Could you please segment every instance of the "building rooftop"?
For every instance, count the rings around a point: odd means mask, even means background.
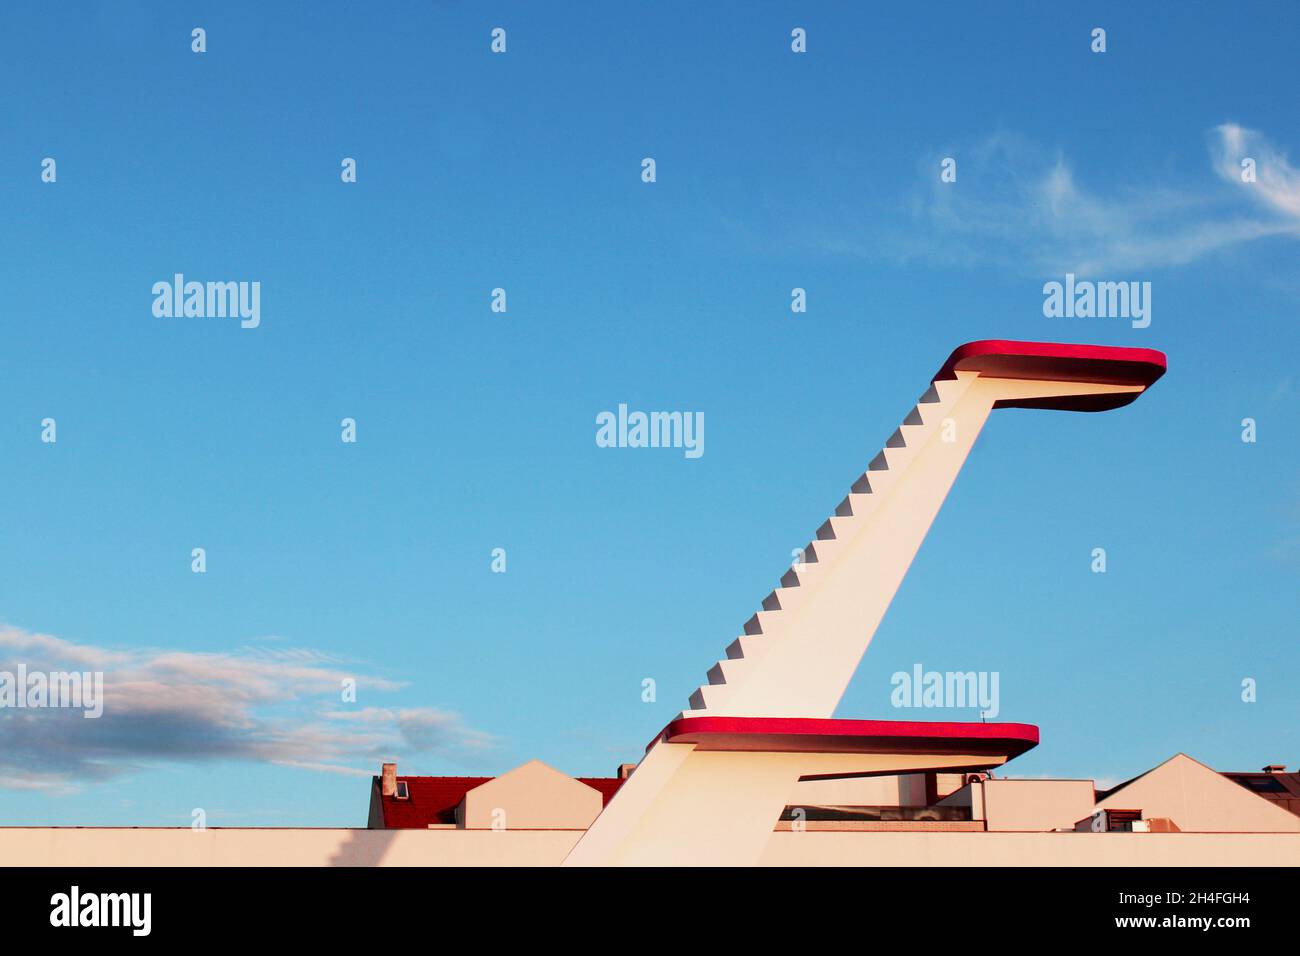
[[[457,810],[468,792],[494,779],[490,776],[396,776],[397,783],[405,785],[406,797],[383,794],[380,775],[372,776],[372,791],[374,798],[378,800],[384,829],[424,829],[432,825],[455,825]],[[606,805],[626,780],[618,777],[581,778],[574,778],[599,792],[602,797],[602,805]]]
[[[1224,772],[1224,776],[1260,796],[1275,803],[1300,817],[1300,772],[1286,773],[1283,765],[1272,765],[1260,772]]]

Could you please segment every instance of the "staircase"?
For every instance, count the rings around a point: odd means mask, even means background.
[[[956,444],[951,433],[956,425],[952,409],[979,376],[977,372],[954,372],[948,378],[936,377],[831,515],[817,530],[815,538],[803,549],[802,560],[797,560],[781,579],[780,585],[763,600],[761,609],[746,622],[742,633],[726,649],[726,656],[707,672],[708,683],[700,686],[689,698],[689,709],[682,712],[681,717],[745,714],[734,692],[770,648],[800,626],[801,610],[816,602],[836,570],[838,556],[869,527],[876,508],[902,478],[919,451],[929,443],[944,441],[945,421],[951,443]]]
[[[692,694],[683,716],[830,717],[991,411],[997,408],[1045,408],[1076,411],[1101,411],[1130,403],[1164,371],[1164,356],[1150,350],[990,340],[962,345],[944,364],[927,389],[784,577],[708,672],[707,681]]]
[[[1165,372],[1165,356],[1151,349],[985,340],[961,345],[949,357],[924,394],[782,579],[708,674],[708,683],[695,690],[683,718],[705,718],[684,729],[676,720],[657,736],[634,773],[566,858],[566,865],[741,865],[757,863],[796,781],[807,774],[913,773],[924,768],[994,766],[975,749],[983,733],[945,731],[918,750],[907,750],[877,734],[847,745],[852,733],[802,733],[801,727],[843,727],[854,722],[832,720],[836,706],[990,413],[999,407],[1095,412],[1129,405]]]

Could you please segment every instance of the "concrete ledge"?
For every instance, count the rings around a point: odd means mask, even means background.
[[[201,831],[179,828],[0,828],[0,858],[9,866],[544,866],[559,865],[582,833],[578,831],[532,830],[511,831],[215,828]],[[1068,833],[825,831],[802,832],[773,832],[760,860],[763,866],[862,866],[885,867],[930,866],[1300,866],[1300,834],[1195,833]]]
[[[1300,866],[1300,834],[1186,833],[920,832],[828,832],[774,833],[759,862],[766,866],[980,867],[999,866],[1213,867],[1230,866]]]

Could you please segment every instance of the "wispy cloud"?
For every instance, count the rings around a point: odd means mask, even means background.
[[[1229,182],[1239,185],[1249,197],[1270,212],[1275,213],[1294,228],[1300,225],[1300,171],[1292,167],[1287,156],[1279,151],[1259,133],[1233,124],[1225,124],[1215,128],[1216,140],[1214,152],[1215,167],[1220,176]],[[1255,161],[1256,182],[1247,183],[1242,180],[1242,161],[1249,157]]]
[[[1064,155],[1050,153],[1022,138],[1002,133],[960,154],[958,184],[939,183],[937,157],[924,165],[932,182],[912,206],[914,228],[890,245],[903,258],[928,258],[971,263],[991,260],[1041,273],[1099,274],[1186,264],[1219,250],[1268,236],[1300,236],[1300,172],[1262,134],[1228,123],[1210,131],[1211,170],[1219,177],[1195,186],[1174,187],[1156,182],[1105,190],[1084,188]],[[1241,161],[1249,157],[1255,161],[1256,182],[1243,182]],[[853,243],[838,240],[828,245],[835,252],[869,252]]]
[[[401,683],[361,674],[336,657],[305,648],[243,647],[228,653],[204,653],[154,649],[108,649],[0,625],[0,671],[16,672],[20,663],[29,671],[98,671],[104,673],[103,716],[86,720],[80,710],[62,708],[0,709],[0,787],[62,791],[162,763],[224,759],[256,761],[337,773],[370,775],[380,759],[399,754],[437,753],[454,756],[494,745],[492,736],[467,726],[458,714],[433,707],[381,708],[342,704],[343,681],[356,680],[358,697],[401,689]]]

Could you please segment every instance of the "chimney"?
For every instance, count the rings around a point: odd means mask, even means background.
[[[636,768],[637,765],[633,763],[625,763],[618,766],[616,775],[620,779],[624,780],[628,779]]]
[[[396,773],[397,767],[396,763],[383,763],[381,771],[381,795],[390,797],[395,796],[396,790]]]
[[[1269,774],[1280,774],[1286,772],[1286,766],[1281,764],[1270,764],[1262,768],[1263,772]]]

